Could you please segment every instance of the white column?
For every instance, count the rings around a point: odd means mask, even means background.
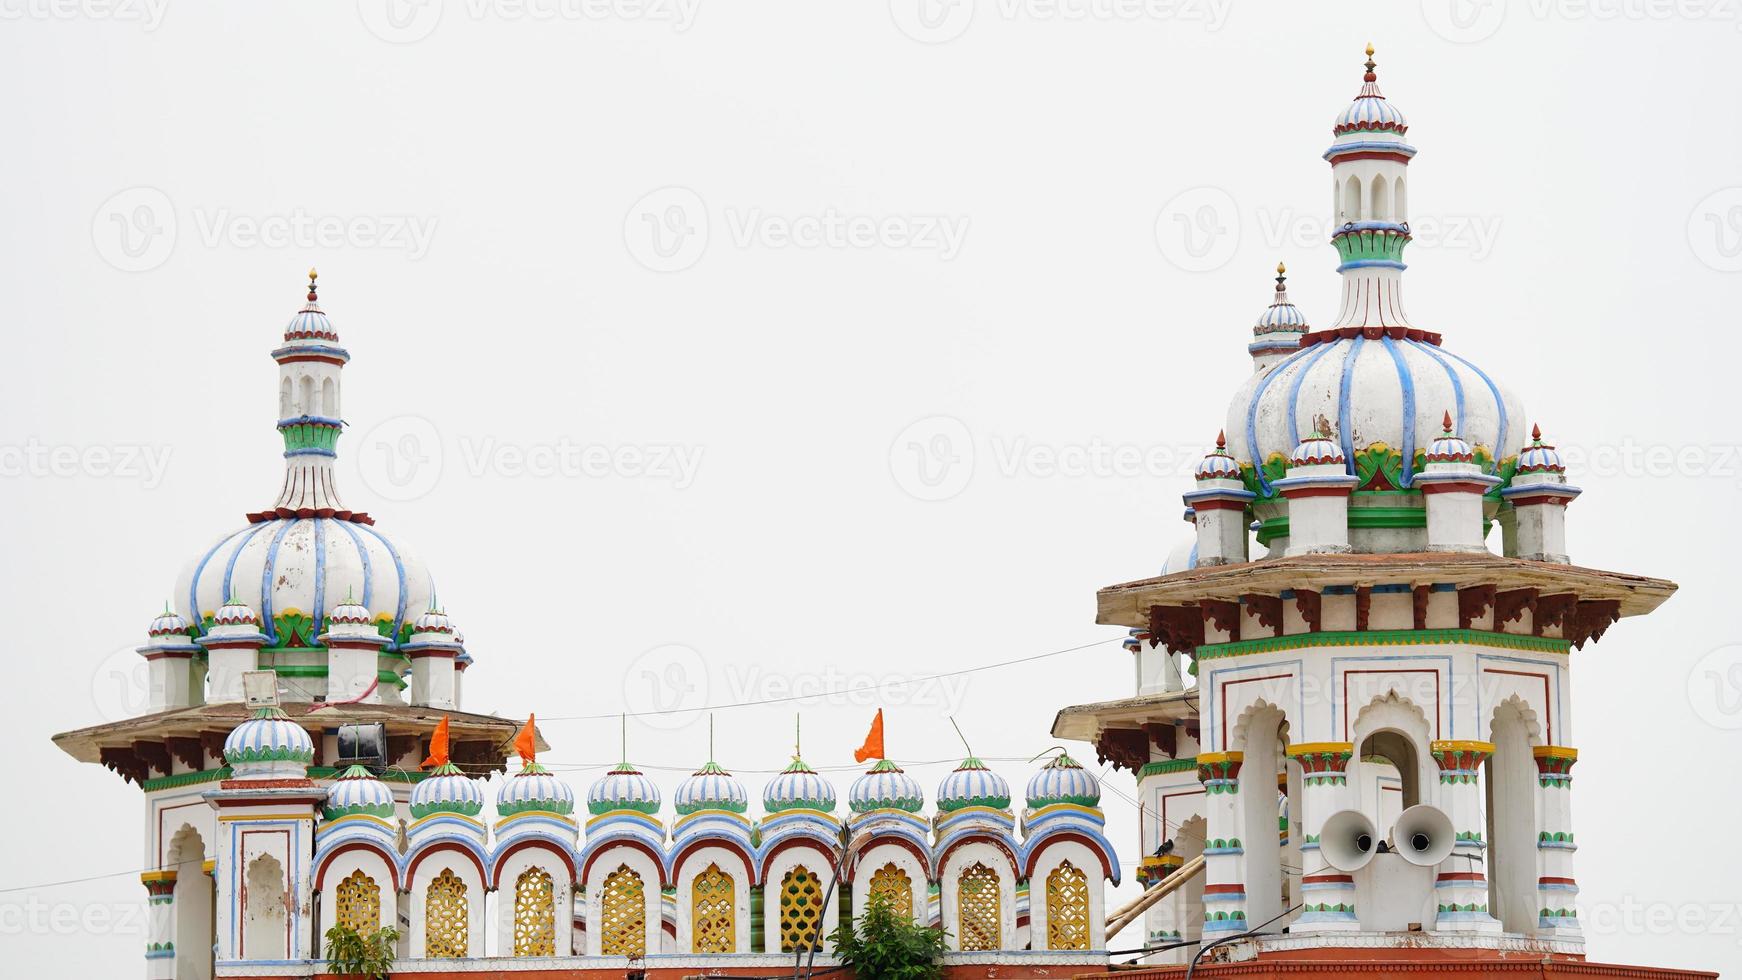
[[[1534,747],[1533,752],[1538,770],[1538,870],[1539,938],[1582,941],[1583,937],[1575,906],[1578,889],[1574,876],[1573,857],[1576,850],[1571,824],[1570,791],[1571,783],[1570,770],[1578,758],[1576,749],[1552,745]]]
[[[1487,846],[1482,837],[1485,822],[1481,792],[1481,765],[1494,754],[1495,746],[1485,741],[1431,741],[1429,750],[1439,769],[1439,804],[1452,822],[1455,843],[1451,855],[1438,865],[1435,883],[1435,932],[1500,933],[1502,924],[1491,914],[1486,869]]]
[[[1360,927],[1355,907],[1355,888],[1353,876],[1329,865],[1324,859],[1320,841],[1327,818],[1349,806],[1350,795],[1347,783],[1347,768],[1355,749],[1350,742],[1322,742],[1290,744],[1286,753],[1298,762],[1302,768],[1301,833],[1301,891],[1302,913],[1290,928],[1292,934],[1307,934],[1358,931]]]
[[[1239,776],[1243,758],[1243,752],[1201,753],[1198,757],[1199,777],[1205,788],[1205,811],[1207,826],[1205,849],[1204,919],[1201,938],[1208,942],[1249,930],[1245,889],[1246,873],[1244,851],[1241,841],[1244,830],[1243,816],[1239,808]]]

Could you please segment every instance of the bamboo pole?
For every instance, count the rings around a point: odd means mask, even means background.
[[[1163,882],[1148,890],[1138,899],[1121,910],[1108,920],[1105,939],[1108,943],[1127,925],[1138,918],[1142,913],[1192,878],[1203,871],[1206,859],[1201,854],[1186,862]]]

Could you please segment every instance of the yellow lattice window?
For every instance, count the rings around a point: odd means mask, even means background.
[[[642,957],[646,951],[646,922],[645,885],[640,875],[623,864],[605,878],[601,899],[601,951],[603,955]]]
[[[735,914],[735,884],[733,878],[713,863],[696,877],[692,885],[692,953],[736,953]]]
[[[1047,939],[1048,948],[1063,950],[1087,950],[1091,948],[1089,911],[1090,903],[1086,874],[1065,860],[1046,877]]]
[[[997,873],[981,863],[976,863],[959,873],[957,899],[959,948],[964,951],[978,951],[997,950],[1001,948],[1002,899],[999,879]]]
[[[371,933],[380,928],[381,918],[381,892],[374,880],[359,869],[340,882],[336,891],[336,922],[364,934]]]
[[[429,958],[461,958],[468,956],[469,924],[469,904],[467,900],[467,885],[450,869],[445,869],[427,886],[425,898],[425,955]]]
[[[911,880],[906,872],[892,862],[873,873],[868,891],[871,897],[882,896],[888,900],[891,907],[899,917],[910,920],[913,918],[913,897]]]
[[[520,874],[515,884],[514,925],[514,957],[555,956],[555,905],[554,884],[551,875],[538,868],[530,868]]]
[[[792,952],[810,949],[815,943],[820,927],[823,910],[823,891],[816,876],[803,866],[797,865],[783,877],[779,895],[781,952]]]

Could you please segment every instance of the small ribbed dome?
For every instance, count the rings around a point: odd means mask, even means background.
[[[374,623],[374,617],[367,607],[348,596],[345,600],[334,608],[328,618],[329,624],[348,625],[361,625],[366,626]]]
[[[1315,434],[1303,439],[1291,453],[1290,464],[1295,465],[1346,464],[1346,458],[1338,444],[1324,434]]]
[[[801,759],[795,757],[791,764],[766,785],[763,798],[764,808],[769,814],[795,809],[809,809],[832,813],[837,801],[835,789]]]
[[[450,762],[433,769],[428,776],[414,786],[410,800],[411,815],[418,819],[436,813],[456,813],[475,818],[482,811],[484,803],[483,792],[477,780],[469,777],[456,765]]]
[[[674,795],[675,810],[681,816],[704,810],[721,810],[741,814],[748,810],[748,795],[743,783],[712,760],[680,783]]]
[[[1032,777],[1027,786],[1026,797],[1028,806],[1036,809],[1050,805],[1066,803],[1092,807],[1098,806],[1100,795],[1100,781],[1066,753],[1061,753]]]
[[[1539,426],[1533,425],[1531,445],[1520,455],[1516,472],[1520,474],[1545,472],[1564,473],[1566,469],[1565,460],[1555,447],[1543,442]]]
[[[630,810],[652,815],[657,814],[662,799],[657,785],[625,760],[590,786],[587,798],[589,812],[595,815],[621,810]]]
[[[971,806],[981,806],[1007,810],[1011,804],[1010,789],[1006,780],[991,770],[977,757],[969,756],[954,770],[945,777],[938,787],[936,805],[940,811],[949,812]]]
[[[1237,480],[1241,477],[1239,463],[1226,451],[1226,438],[1224,432],[1218,432],[1215,449],[1204,456],[1194,471],[1195,479],[1200,481],[1214,479],[1230,479]]]
[[[429,609],[415,619],[412,629],[414,634],[425,633],[454,634],[456,630],[452,620],[447,615],[444,610],[432,605]]]
[[[260,617],[253,607],[233,595],[223,603],[213,615],[214,626],[253,626],[257,628],[261,625]]]
[[[499,816],[504,817],[527,811],[548,811],[567,816],[573,812],[575,801],[572,789],[536,762],[527,762],[518,773],[508,778],[498,794],[496,810]]]
[[[1431,463],[1475,463],[1473,450],[1467,442],[1455,434],[1452,420],[1448,410],[1443,421],[1443,434],[1434,440],[1425,454],[1425,461]]]
[[[164,637],[180,637],[184,642],[189,636],[189,623],[187,619],[171,610],[166,608],[164,612],[152,620],[147,630],[148,636],[153,638]]]
[[[306,775],[305,769],[314,760],[314,746],[307,732],[275,706],[261,709],[230,732],[224,743],[223,756],[236,778],[286,775]]]
[[[1370,44],[1367,49],[1368,60],[1362,86],[1355,99],[1339,116],[1333,128],[1333,133],[1338,136],[1353,132],[1394,134],[1400,137],[1407,132],[1408,125],[1403,113],[1387,101],[1378,87],[1375,71],[1376,66],[1372,59],[1374,51]]]
[[[366,814],[391,820],[395,813],[395,801],[391,790],[368,769],[360,765],[352,765],[341,774],[329,789],[327,799],[323,807],[324,819],[332,820],[351,815]]]
[[[853,783],[849,795],[849,808],[857,814],[879,809],[898,809],[916,813],[924,807],[923,789],[917,780],[909,775],[891,760],[883,758]]]
[[[1277,267],[1276,284],[1272,303],[1258,317],[1253,328],[1254,335],[1260,340],[1266,339],[1268,335],[1280,333],[1305,333],[1309,328],[1306,317],[1289,299],[1286,289],[1285,266],[1280,262]]]
[[[317,273],[311,268],[309,290],[305,305],[293,316],[285,328],[284,339],[287,344],[314,341],[323,341],[336,344],[339,338],[327,315],[318,305],[316,289]]]

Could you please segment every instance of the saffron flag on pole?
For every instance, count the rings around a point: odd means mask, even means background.
[[[528,720],[513,742],[513,746],[519,756],[525,763],[530,764],[534,763],[536,754],[535,715],[529,714]]]
[[[883,710],[879,708],[863,743],[854,753],[855,762],[863,762],[871,758],[881,759],[885,757],[884,739],[884,725]]]
[[[445,714],[432,733],[428,758],[421,764],[421,768],[438,768],[447,764],[450,760],[449,735],[449,719]]]

